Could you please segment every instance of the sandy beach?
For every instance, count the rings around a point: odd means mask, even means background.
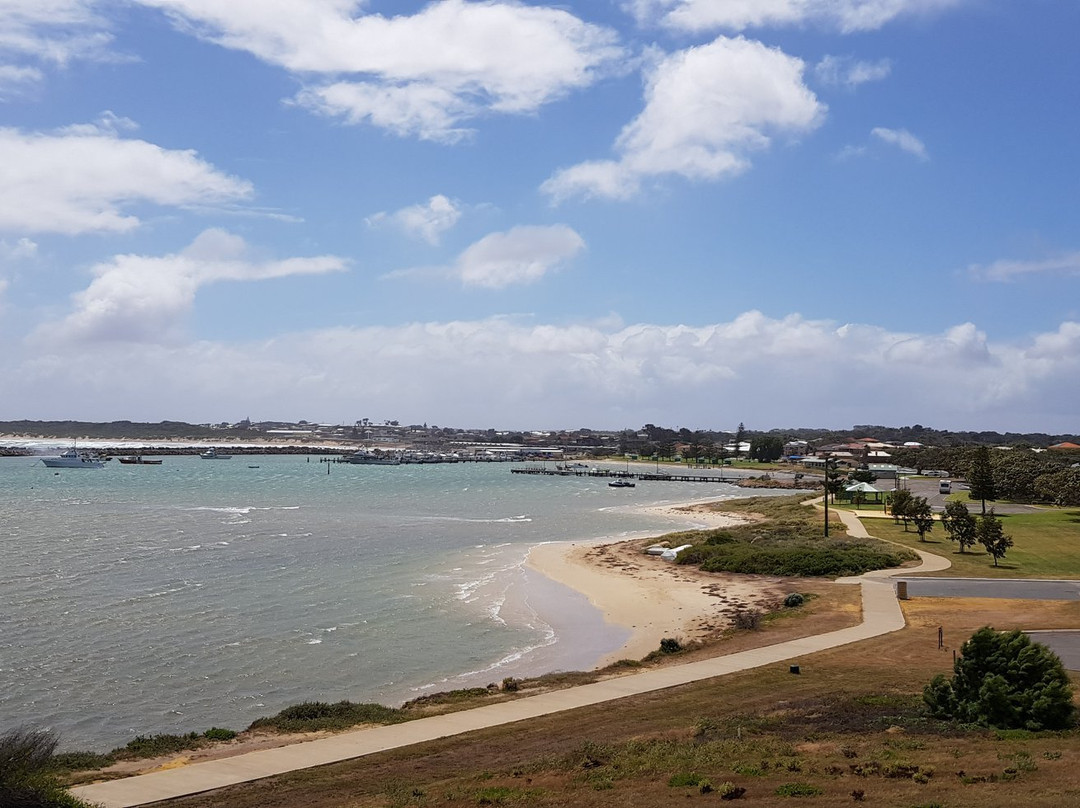
[[[597,668],[625,658],[636,660],[659,648],[660,640],[668,636],[684,642],[702,640],[727,628],[733,613],[741,609],[762,608],[783,598],[785,594],[781,579],[704,573],[699,570],[670,563],[641,552],[641,541],[601,541],[553,542],[531,548],[527,561],[528,567],[585,595],[593,606],[602,612],[607,622],[632,632],[624,646],[598,660]],[[687,528],[720,527],[741,523],[739,518],[710,511],[700,502],[653,507],[648,510],[685,521]]]

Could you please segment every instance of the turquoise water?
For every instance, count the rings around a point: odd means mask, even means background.
[[[675,524],[631,506],[738,494],[728,485],[638,484],[637,489],[611,490],[602,480],[514,475],[506,463],[383,467],[324,464],[299,456],[236,457],[225,462],[168,456],[162,466],[125,466],[113,461],[100,470],[52,470],[33,458],[0,458],[0,544],[0,731],[28,724],[57,730],[63,748],[109,749],[139,734],[198,731],[217,725],[241,729],[257,718],[302,700],[400,702],[424,693],[556,670],[587,668],[625,641],[625,631],[606,625],[584,597],[522,568],[527,548],[541,542],[664,532]]]

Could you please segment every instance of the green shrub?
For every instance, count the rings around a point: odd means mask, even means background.
[[[392,724],[406,720],[403,711],[372,703],[353,703],[345,700],[334,704],[319,702],[305,702],[287,707],[276,715],[257,719],[250,725],[250,729],[268,729],[283,732],[297,732],[344,729],[361,724]]]
[[[663,654],[670,654],[677,653],[683,649],[681,642],[677,639],[673,638],[661,638],[659,649]]]
[[[787,608],[795,608],[800,607],[806,602],[804,597],[801,593],[795,592],[788,594],[784,600],[784,606]]]
[[[746,791],[744,787],[737,786],[730,782],[725,782],[716,790],[722,800],[734,800],[739,799],[745,795]]]
[[[997,632],[988,626],[978,630],[961,648],[961,655],[954,665],[954,675],[950,681],[939,673],[924,689],[924,702],[935,717],[952,719],[965,723],[1005,729],[1021,729],[1032,731],[1070,728],[1076,723],[1070,681],[1059,658],[1044,646],[1034,642],[1021,631]]]
[[[212,727],[203,733],[204,737],[210,740],[219,741],[226,741],[234,739],[239,734],[231,729]]]
[[[669,787],[697,787],[702,783],[703,779],[700,775],[690,772],[684,772],[673,775],[668,782]]]
[[[88,808],[87,804],[70,795],[56,780],[53,756],[58,742],[56,736],[49,732],[19,728],[0,736],[0,806],[11,808]]]
[[[145,736],[137,736],[124,747],[114,750],[112,756],[119,758],[147,758],[200,748],[206,744],[206,739],[197,733],[193,732],[182,735],[164,734]]]

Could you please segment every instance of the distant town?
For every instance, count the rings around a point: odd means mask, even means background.
[[[183,442],[235,444],[257,443],[283,450],[332,452],[360,448],[491,454],[522,457],[551,455],[610,456],[673,459],[715,463],[734,458],[768,461],[809,458],[826,454],[846,464],[904,462],[915,451],[954,449],[973,446],[1008,449],[1080,451],[1080,435],[950,431],[921,426],[890,427],[878,425],[857,425],[848,430],[801,428],[757,430],[741,425],[730,431],[662,427],[650,423],[635,429],[513,430],[471,429],[363,418],[349,424],[272,421],[245,420],[204,424],[167,421],[160,422],[0,421],[1,446],[9,449],[29,439],[92,440],[96,442]]]

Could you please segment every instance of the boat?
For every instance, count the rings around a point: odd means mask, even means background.
[[[135,456],[119,457],[118,459],[121,464],[130,465],[161,465],[164,461],[160,459],[148,459],[144,458],[140,455]]]
[[[219,452],[214,448],[212,447],[199,454],[199,457],[203,459],[232,459],[232,454],[224,454]]]
[[[87,452],[79,452],[74,447],[55,457],[42,457],[42,461],[48,468],[104,468],[104,461],[100,458]]]
[[[360,450],[345,457],[346,461],[351,464],[368,465],[400,465],[402,461],[400,457],[395,455],[385,454],[378,451],[372,451]]]
[[[624,479],[617,479],[609,482],[608,485],[609,487],[618,488],[631,488],[635,487],[635,483],[631,481]]]

